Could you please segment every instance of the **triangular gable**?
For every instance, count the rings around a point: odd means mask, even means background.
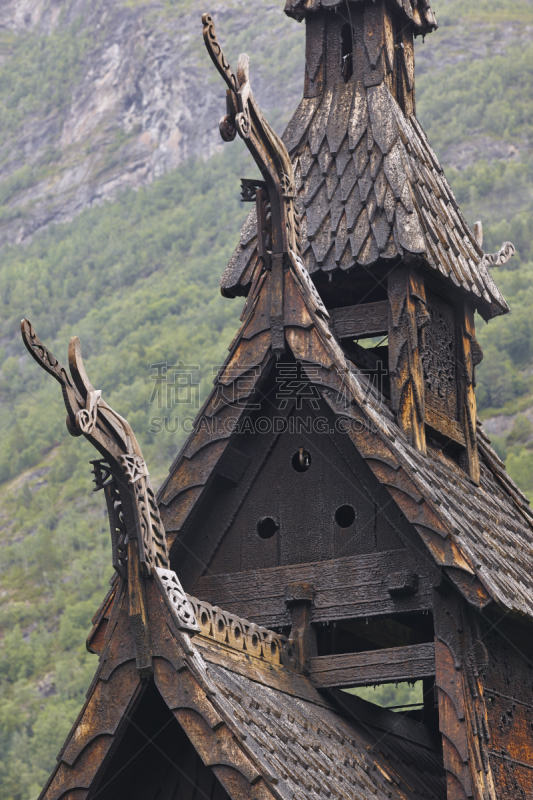
[[[430,269],[469,295],[485,318],[509,312],[509,307],[489,273],[488,266],[508,260],[515,249],[507,242],[498,255],[485,255],[463,216],[437,157],[416,117],[405,115],[385,83],[365,88],[361,82],[352,81],[335,87],[328,87],[321,96],[302,100],[282,138],[292,159],[302,227],[302,251],[305,264],[310,274],[352,269],[356,264],[368,267],[383,259],[391,263],[400,257],[422,256]],[[253,266],[257,263],[257,222],[255,206],[242,227],[241,240],[221,280],[222,293],[229,296],[246,294],[250,285]]]
[[[413,781],[411,761],[417,759],[416,785],[430,797],[443,798],[442,767],[423,726],[406,722],[396,730],[398,721],[394,713],[379,735],[382,745],[371,754],[367,747],[378,738],[367,727],[344,719],[351,715],[319,695],[307,679],[282,665],[284,638],[190,597],[201,631],[194,637],[181,630],[158,577],[144,579],[153,664],[153,678],[141,681],[136,665],[134,636],[128,619],[127,596],[122,580],[118,580],[100,662],[84,706],[58,758],[58,764],[41,795],[41,800],[70,800],[94,797],[161,797],[176,800],[208,786],[214,800],[250,798],[256,800],[343,796],[355,800],[370,793],[377,798],[411,798]]]
[[[114,598],[112,611],[98,670],[89,689],[87,700],[58,758],[58,764],[41,795],[42,800],[99,795],[114,777],[108,768],[139,707],[149,683],[140,679],[136,663],[136,647],[128,613],[128,596],[124,583],[120,579]],[[189,637],[179,629],[155,580],[149,579],[145,584],[150,645],[153,662],[153,681],[158,692],[199,755],[203,765],[213,769],[232,798],[235,787],[249,786],[245,796],[267,798],[270,794],[262,783],[259,771],[238,745],[210,698],[217,692],[207,673],[205,663],[191,646]],[[151,791],[155,792],[165,775],[149,775]],[[187,763],[175,765],[179,773],[188,769]],[[137,758],[144,758],[141,750]]]
[[[509,478],[486,440],[479,438],[482,467],[481,485],[476,487],[458,466],[439,451],[430,449],[424,457],[408,442],[385,405],[369,391],[366,379],[347,360],[337,342],[328,321],[318,309],[312,292],[295,263],[285,274],[286,309],[285,336],[292,357],[303,364],[311,364],[307,375],[334,413],[356,423],[347,427],[347,435],[422,539],[437,564],[448,569],[467,599],[481,607],[493,598],[511,609],[533,614],[530,576],[533,572],[531,513],[527,500]],[[200,499],[232,439],[223,423],[213,425],[209,434],[203,419],[242,419],[247,412],[245,403],[228,402],[220,404],[219,386],[234,387],[234,396],[238,395],[237,384],[244,371],[238,365],[262,366],[255,371],[248,368],[249,382],[245,384],[250,395],[256,388],[261,398],[261,378],[275,359],[270,350],[270,331],[265,328],[264,309],[268,304],[270,274],[261,274],[261,263],[256,266],[253,292],[248,296],[243,314],[243,324],[233,343],[228,360],[218,376],[216,386],[196,420],[197,433],[193,432],[177,458],[159,495],[161,514],[168,532],[179,530]]]

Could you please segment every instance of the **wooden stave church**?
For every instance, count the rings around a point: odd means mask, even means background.
[[[280,798],[527,798],[533,795],[532,662],[531,510],[484,436],[475,408],[475,367],[483,355],[475,338],[474,311],[486,319],[509,311],[488,270],[513,254],[508,242],[495,256],[483,254],[481,229],[470,230],[415,115],[413,36],[429,34],[437,24],[426,0],[350,0],[346,3],[288,3],[285,12],[306,24],[305,95],[271,161],[273,136],[252,99],[244,61],[235,78],[221,51],[210,18],[204,19],[204,35],[211,56],[228,85],[227,114],[221,123],[222,138],[244,137],[265,180],[244,182],[243,197],[255,201],[221,285],[225,297],[246,296],[241,328],[191,433],[157,496],[168,554],[159,562],[186,591],[178,606],[154,566],[130,574],[133,557],[121,559],[107,490],[117,576],[94,621],[87,648],[99,656],[98,672],[41,798]],[[424,708],[401,715],[342,692],[342,688],[423,679]],[[388,335],[387,347],[361,348],[358,341]],[[354,512],[349,525],[337,515],[343,509]],[[252,109],[252,135],[245,125],[248,104]],[[292,168],[292,184],[281,186]]]

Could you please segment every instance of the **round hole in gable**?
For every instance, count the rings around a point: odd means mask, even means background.
[[[264,539],[268,539],[274,536],[274,534],[279,530],[279,525],[274,518],[270,517],[264,517],[259,520],[257,524],[257,533],[260,538]]]
[[[341,505],[335,512],[335,521],[339,527],[344,528],[348,528],[354,523],[355,519],[355,509],[350,505]]]
[[[291,459],[291,464],[294,470],[298,472],[304,472],[308,470],[311,465],[311,456],[310,452],[302,447],[300,447],[296,453],[295,452]]]

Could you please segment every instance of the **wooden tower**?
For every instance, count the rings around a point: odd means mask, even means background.
[[[233,798],[414,798],[501,800],[533,797],[533,514],[486,439],[476,415],[475,368],[483,356],[475,337],[475,311],[487,320],[509,310],[488,271],[513,255],[510,242],[494,255],[483,254],[481,225],[470,231],[415,113],[413,36],[430,33],[437,24],[426,0],[296,0],[285,12],[306,24],[305,95],[281,141],[262,116],[251,89],[246,55],[234,74],[219,45],[211,16],[203,15],[205,46],[227,86],[226,113],[219,126],[225,142],[241,135],[259,167],[261,179],[243,180],[243,199],[253,205],[221,284],[225,297],[246,296],[240,328],[214,386],[155,501],[144,462],[130,427],[103,402],[84,372],[76,339],[68,351],[72,379],[24,322],[23,335],[32,356],[62,384],[72,435],[86,435],[103,455],[94,465],[97,487],[106,491],[117,579],[98,613],[87,646],[101,658],[88,698],[42,795],[45,800],[107,798]],[[399,714],[343,692],[343,688],[422,680],[425,698],[422,707]]]

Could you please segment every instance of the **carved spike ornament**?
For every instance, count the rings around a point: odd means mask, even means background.
[[[244,141],[263,176],[265,186],[255,194],[258,210],[258,232],[261,260],[264,267],[272,272],[272,283],[270,317],[272,336],[272,349],[279,356],[285,349],[283,295],[283,271],[288,268],[298,269],[293,258],[300,253],[300,236],[298,212],[295,203],[295,189],[293,169],[289,154],[284,144],[271,127],[263,115],[252,93],[249,75],[249,57],[245,53],[240,55],[236,75],[232,70],[218,41],[213,20],[210,14],[204,14],[202,18],[204,41],[211,59],[228,86],[226,102],[227,114],[220,122],[220,132],[224,141],[231,141],[237,132]]]
[[[69,341],[69,357],[70,377],[66,370],[42,343],[28,320],[23,320],[21,324],[22,338],[32,357],[61,384],[67,412],[67,428],[73,436],[84,435],[102,455],[102,460],[92,461],[96,490],[104,489],[110,521],[114,567],[121,577],[126,578],[126,552],[128,541],[136,539],[138,544],[139,560],[146,576],[155,568],[168,568],[169,562],[165,533],[144,459],[133,431],[128,423],[102,400],[101,393],[93,388],[83,366],[79,341],[76,336]]]

